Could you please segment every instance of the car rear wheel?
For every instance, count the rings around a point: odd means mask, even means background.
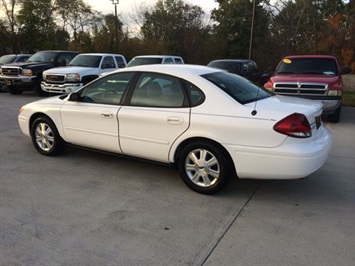
[[[206,194],[213,194],[223,189],[228,182],[230,175],[231,166],[225,152],[217,145],[213,143],[203,142],[194,142],[184,147],[181,152],[178,164],[179,171],[182,179],[189,188],[199,193]]]
[[[60,136],[53,122],[49,118],[45,116],[41,116],[41,117],[36,118],[31,127],[31,136],[33,144],[39,153],[50,156],[52,155],[56,155],[63,151],[64,147],[65,147],[63,141]]]

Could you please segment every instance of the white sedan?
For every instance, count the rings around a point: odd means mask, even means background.
[[[78,91],[67,95],[57,96],[30,103],[21,108],[18,120],[23,133],[32,138],[33,145],[42,155],[56,155],[63,151],[66,144],[84,147],[176,165],[183,180],[189,188],[199,193],[212,194],[222,189],[231,177],[262,179],[294,179],[306,177],[321,167],[327,159],[332,143],[332,134],[321,122],[322,103],[293,97],[277,96],[252,84],[244,78],[223,71],[201,66],[185,65],[151,65],[126,68],[104,76],[88,84]]]

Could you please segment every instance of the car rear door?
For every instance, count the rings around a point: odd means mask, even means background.
[[[123,153],[130,155],[163,162],[168,162],[168,157],[170,148],[176,139],[189,128],[190,109],[186,103],[186,99],[181,85],[178,79],[174,77],[155,73],[141,73],[128,101],[127,105],[122,106],[118,113],[119,126],[120,144]]]

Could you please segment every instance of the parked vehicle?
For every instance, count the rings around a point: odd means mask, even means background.
[[[49,50],[47,51],[40,51],[31,56],[26,62],[6,64],[1,66],[0,79],[0,83],[7,85],[8,91],[12,94],[21,94],[25,90],[34,90],[36,94],[41,96],[46,94],[41,88],[40,84],[42,80],[42,73],[46,70],[54,67],[63,66],[67,65],[75,56],[80,53],[76,52],[68,51]]]
[[[9,55],[4,55],[0,57],[0,66],[6,64],[17,62],[24,62],[32,55],[30,54],[7,54]],[[7,86],[4,84],[6,83],[0,83],[0,92],[6,92],[7,90]]]
[[[50,69],[43,72],[43,80],[41,84],[42,90],[51,93],[60,93],[60,94],[73,92],[90,82],[99,77],[101,74],[110,72],[125,67],[127,63],[125,57],[119,54],[93,53],[78,54],[66,67],[59,67]]]
[[[9,55],[4,55],[0,57],[0,66],[6,64],[18,62],[23,62],[27,61],[30,56],[33,56],[30,54],[7,54]]]
[[[341,75],[352,72],[350,68],[345,68],[341,70],[335,57],[327,55],[301,55],[299,56],[288,56],[281,60],[276,69],[271,75],[264,85],[265,88],[277,94],[283,95],[294,96],[322,101],[324,105],[323,112],[324,115],[328,115],[328,120],[331,122],[339,122],[342,102],[343,86]]]
[[[73,145],[176,165],[184,182],[193,190],[205,194],[212,194],[222,189],[227,183],[231,175],[241,178],[272,179],[296,179],[310,175],[324,164],[331,148],[332,136],[329,130],[323,126],[321,119],[322,103],[301,98],[277,96],[236,75],[203,66],[189,65],[150,65],[133,67],[112,72],[67,95],[56,96],[27,104],[21,108],[18,120],[22,132],[32,138],[33,145],[42,155],[56,155],[63,151],[66,144]]]
[[[142,56],[137,56],[132,59],[128,62],[127,67],[130,67],[139,65],[158,64],[184,64],[184,60],[180,56],[162,55],[140,55]]]
[[[221,59],[217,60],[213,60],[206,66],[221,69],[228,71],[228,72],[236,74],[246,78],[251,81],[257,84],[261,83],[260,82],[261,74],[258,69],[257,65],[254,60],[240,59]]]

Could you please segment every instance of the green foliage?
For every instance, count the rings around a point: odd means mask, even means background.
[[[183,55],[187,61],[199,60],[198,52],[201,50],[201,46],[209,29],[203,22],[204,13],[201,7],[186,4],[181,0],[159,0],[153,10],[142,10],[142,16],[143,20],[141,30],[145,48],[149,48],[150,54],[155,51],[159,54],[165,53],[170,54]]]
[[[342,104],[345,106],[348,106],[355,107],[355,91],[344,91],[343,96]]]

